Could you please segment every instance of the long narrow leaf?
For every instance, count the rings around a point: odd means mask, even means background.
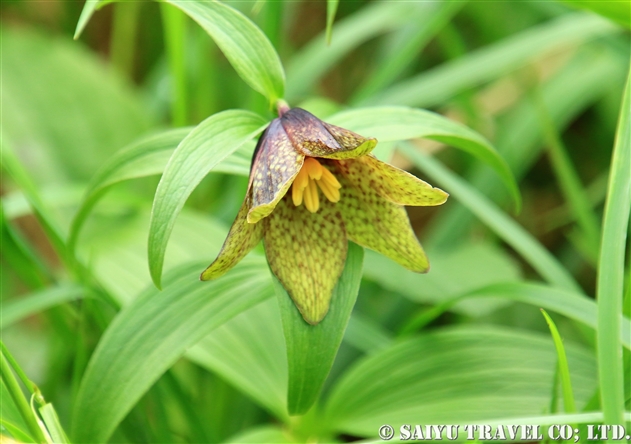
[[[191,193],[199,183],[215,166],[262,130],[266,122],[258,115],[247,111],[237,110],[229,110],[211,116],[194,129],[181,143],[171,157],[156,191],[150,225],[148,249],[151,277],[158,288],[160,283],[166,247],[177,216]]]
[[[245,260],[226,276],[219,280],[210,282],[199,282],[199,271],[207,264],[196,263],[173,270],[163,291],[150,288],[122,310],[105,332],[91,359],[83,379],[74,405],[72,439],[76,442],[106,442],[116,427],[140,398],[163,373],[192,345],[237,314],[271,296],[273,292],[268,272],[262,258],[253,258]]]
[[[624,390],[622,354],[620,350],[620,339],[621,325],[619,317],[622,312],[622,306],[624,283],[625,254],[631,202],[631,71],[630,70],[623,98],[614,148],[611,163],[611,170],[604,212],[602,237],[597,282],[598,319],[597,350],[599,368],[602,405],[606,424],[622,424],[624,408]]]
[[[417,167],[445,189],[464,206],[468,209],[507,243],[523,256],[526,261],[545,279],[553,285],[575,292],[582,293],[581,289],[567,270],[534,238],[524,229],[511,219],[484,196],[474,190],[464,181],[430,156],[426,155],[406,144],[402,144],[402,151]]]
[[[265,96],[272,103],[284,96],[285,78],[283,68],[278,55],[264,33],[242,14],[234,9],[219,2],[167,0],[171,4],[179,8],[187,14],[208,32],[243,80],[251,87]]]
[[[7,301],[3,301],[0,316],[0,329],[3,329],[29,316],[40,312],[60,304],[81,298],[84,294],[84,289],[80,286],[69,284],[44,289],[38,292]]]
[[[323,384],[330,370],[346,329],[357,295],[362,273],[363,249],[353,243],[349,243],[346,265],[334,291],[329,311],[325,318],[316,326],[309,325],[304,320],[280,283],[275,279],[276,294],[280,305],[286,343],[289,375],[288,388],[288,410],[290,415],[305,414],[317,399]]]
[[[524,65],[535,58],[543,56],[551,51],[617,31],[616,27],[602,18],[585,14],[578,13],[570,15],[564,15],[553,21],[535,27],[447,63],[427,71],[415,77],[396,84],[382,92],[363,101],[359,104],[385,103],[424,107],[434,106],[447,100],[462,91],[501,76],[512,70]]]

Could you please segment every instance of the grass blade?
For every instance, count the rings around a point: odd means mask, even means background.
[[[582,293],[581,289],[569,272],[532,236],[524,229],[511,219],[484,196],[469,186],[465,181],[450,171],[438,161],[416,149],[409,144],[403,143],[401,147],[402,153],[412,161],[414,165],[430,177],[453,197],[475,215],[501,238],[521,255],[543,278],[553,285],[574,292]]]
[[[576,410],[572,388],[569,366],[563,342],[554,322],[543,308],[541,311],[547,323],[551,333],[557,354],[558,365],[562,386],[564,405],[564,411],[567,413],[575,413]]]
[[[338,6],[339,0],[327,0],[327,6],[326,29],[326,40],[328,45],[330,45],[332,36],[332,30],[333,24],[337,10]]]
[[[622,313],[622,306],[624,283],[625,251],[631,204],[631,72],[630,70],[623,98],[614,148],[611,163],[611,170],[604,212],[602,235],[597,281],[598,320],[597,341],[597,352],[599,368],[601,397],[605,422],[609,424],[622,424],[624,408],[624,390],[622,354],[620,350],[620,338],[621,324],[618,316]]]
[[[67,284],[49,288],[18,298],[2,302],[2,309],[0,313],[0,329],[3,329],[18,322],[27,317],[63,303],[79,299],[84,296],[84,288],[71,284]]]
[[[237,110],[229,110],[211,116],[194,129],[180,144],[171,157],[156,191],[150,224],[148,248],[149,266],[153,282],[159,288],[167,243],[178,215],[190,194],[199,183],[215,166],[262,130],[266,122],[258,115],[247,111]]]
[[[345,332],[357,295],[362,274],[363,248],[349,242],[346,265],[334,291],[329,311],[325,318],[316,326],[307,324],[280,283],[274,278],[276,292],[280,306],[286,343],[289,375],[288,386],[288,410],[290,415],[298,415],[305,414],[317,399],[323,384],[330,370]]]
[[[98,344],[85,373],[74,405],[72,438],[76,442],[106,442],[116,427],[140,398],[163,373],[191,346],[231,318],[272,295],[270,278],[264,262],[260,259],[246,259],[222,279],[205,283],[199,281],[199,273],[207,263],[195,263],[172,270],[163,291],[150,288],[122,310],[110,325]]]
[[[443,103],[460,92],[479,85],[501,76],[551,51],[617,31],[616,27],[602,18],[580,13],[562,16],[551,22],[540,25],[513,36],[425,72],[417,76],[394,85],[379,94],[369,98],[359,104],[374,104],[383,103],[425,107],[434,106]]]

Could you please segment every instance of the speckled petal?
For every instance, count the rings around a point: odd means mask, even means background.
[[[218,256],[215,260],[201,275],[201,280],[205,281],[215,279],[223,275],[233,267],[257,245],[263,236],[263,223],[252,224],[247,222],[246,217],[251,204],[250,194],[248,193],[241,207]]]
[[[373,179],[360,173],[363,169],[354,167],[351,164],[357,160],[335,162],[336,176],[342,185],[340,190],[341,198],[338,204],[343,217],[348,238],[361,245],[376,251],[392,259],[408,269],[417,272],[427,272],[429,268],[429,262],[410,225],[406,211],[403,207],[392,202],[383,197],[373,188],[374,184]]]
[[[247,221],[254,224],[269,215],[288,190],[303,164],[304,160],[304,155],[296,151],[292,145],[279,119],[274,119],[260,138],[255,151],[250,177],[250,186],[252,193],[252,207],[247,216]]]
[[[321,199],[322,205],[317,213],[311,213],[303,206],[295,207],[290,196],[286,196],[278,204],[274,212],[262,222],[264,226],[264,242],[267,258],[272,271],[283,285],[293,300],[306,322],[314,325],[319,323],[328,311],[333,290],[344,268],[348,246],[347,239],[338,204],[332,203],[325,199]]]
[[[369,139],[345,129],[325,123],[310,113],[300,108],[293,108],[281,116],[282,124],[294,147],[307,156],[334,159],[342,159],[355,158],[367,154],[373,150],[377,143],[377,139]]]
[[[394,203],[401,205],[416,206],[433,206],[443,204],[447,199],[449,195],[439,188],[435,188],[411,174],[402,170],[380,161],[371,154],[357,159],[351,162],[344,162],[342,165],[347,175],[354,174],[359,177],[370,178],[370,187],[382,196]]]

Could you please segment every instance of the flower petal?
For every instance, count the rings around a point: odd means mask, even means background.
[[[285,130],[295,148],[307,156],[314,157],[337,159],[355,158],[367,154],[373,150],[377,143],[376,139],[368,139],[350,131],[322,121],[310,113],[300,108],[293,108],[284,114],[280,119]]]
[[[223,275],[233,267],[257,245],[263,236],[263,224],[260,223],[256,224],[248,223],[246,219],[251,203],[250,193],[248,192],[244,201],[231,228],[219,254],[215,260],[201,275],[200,279],[204,281],[215,279]]]
[[[344,268],[348,246],[346,234],[338,206],[323,198],[318,213],[311,213],[303,206],[295,207],[289,195],[279,202],[274,212],[267,218],[262,221],[264,225],[264,243],[268,262],[272,271],[288,292],[306,322],[314,325],[320,322],[328,311],[333,290]]]
[[[348,165],[358,160],[339,162],[334,166],[336,175],[342,186],[340,190],[341,198],[338,205],[342,214],[348,238],[358,244],[376,251],[392,259],[408,269],[417,272],[427,272],[429,268],[428,260],[412,229],[405,209],[381,196],[373,187],[373,179],[368,176],[357,175]]]
[[[251,223],[255,223],[267,216],[273,211],[278,202],[287,192],[293,181],[299,172],[304,162],[304,155],[295,150],[279,119],[274,119],[260,138],[255,151],[250,177],[250,185],[252,192],[252,206],[246,220]]]
[[[396,204],[414,206],[433,206],[443,204],[447,199],[449,195],[441,189],[436,188],[407,172],[380,161],[376,157],[368,155],[349,162],[340,161],[340,166],[346,176],[356,181],[353,177],[370,178],[370,185],[383,197]]]

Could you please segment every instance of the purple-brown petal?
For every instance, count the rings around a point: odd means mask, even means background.
[[[366,138],[346,129],[324,122],[308,112],[300,108],[293,108],[282,115],[280,120],[286,132],[295,148],[307,156],[334,159],[340,159],[355,158],[369,153],[377,144],[377,140]]]
[[[304,205],[296,207],[289,196],[285,196],[278,204],[274,212],[262,221],[264,225],[264,243],[267,258],[272,271],[287,291],[306,322],[315,325],[323,319],[329,308],[332,293],[344,267],[348,247],[346,233],[338,205],[324,199],[317,213],[310,213]]]
[[[252,194],[252,206],[247,216],[248,222],[255,223],[267,216],[272,212],[277,204],[287,192],[297,174],[300,170],[304,161],[304,155],[294,149],[279,119],[274,119],[259,140],[254,157],[250,177],[250,186]]]

